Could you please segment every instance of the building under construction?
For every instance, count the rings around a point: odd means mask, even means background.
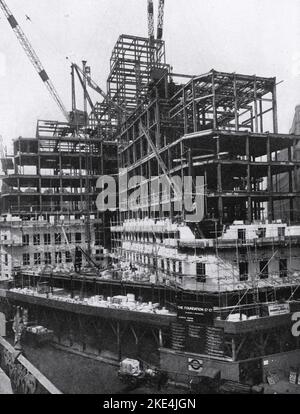
[[[2,276],[5,280],[10,277],[13,271],[18,269],[35,268],[38,272],[45,266],[54,270],[68,271],[74,269],[75,251],[77,247],[76,259],[83,267],[92,266],[87,257],[93,256],[97,266],[105,268],[104,247],[110,244],[106,226],[110,224],[105,222],[103,216],[98,212],[95,203],[97,177],[106,173],[117,173],[116,147],[113,143],[104,141],[96,137],[85,137],[70,135],[64,132],[64,126],[55,122],[39,121],[37,127],[37,136],[33,138],[19,138],[14,141],[14,157],[4,160],[10,168],[4,176],[1,197],[2,218],[1,222]]]
[[[129,336],[133,342],[131,351],[138,356],[143,335],[142,326],[152,335],[156,363],[178,381],[186,382],[194,375],[208,375],[212,368],[224,378],[252,384],[263,383],[274,368],[288,372],[292,366],[300,367],[299,339],[292,334],[292,314],[300,309],[300,262],[299,171],[300,161],[297,157],[300,135],[280,133],[278,125],[276,79],[214,70],[199,76],[176,74],[167,62],[160,19],[159,36],[155,39],[151,27],[147,38],[121,35],[112,51],[106,92],[102,91],[91,78],[90,68],[72,65],[73,83],[73,121],[68,123],[38,121],[36,138],[19,138],[14,143],[14,156],[3,161],[6,167],[1,196],[1,278],[11,278],[15,272],[15,286],[5,294],[8,299],[29,309],[38,320],[53,327],[58,342],[96,355],[100,353],[95,334],[99,320],[110,321],[119,358],[123,355]],[[139,193],[135,209],[126,201],[114,212],[98,212],[95,202],[97,195],[96,181],[102,175],[118,176],[119,182],[143,176],[143,192],[140,185],[119,188],[119,201],[123,200],[122,192]],[[92,113],[80,126],[79,115],[86,115],[76,110],[74,79],[76,72]],[[64,309],[69,318],[68,323],[57,323],[57,313],[64,318],[54,290],[63,285],[68,293]],[[81,308],[83,298],[75,298],[74,278],[79,291],[83,276],[91,311]],[[192,177],[189,193],[193,205],[186,209],[183,184],[185,177]],[[93,106],[87,89],[88,85],[99,92],[104,99]],[[51,282],[52,295],[38,293],[39,280]],[[164,177],[169,186],[158,185],[156,192],[150,191],[158,177]],[[191,213],[201,213],[196,221],[189,219]],[[149,303],[142,311],[141,302]],[[76,312],[69,302],[78,306]]]

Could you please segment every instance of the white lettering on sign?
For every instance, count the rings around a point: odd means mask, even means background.
[[[292,335],[295,337],[299,337],[300,335],[300,312],[299,312],[292,314],[292,321],[295,322],[292,327]]]

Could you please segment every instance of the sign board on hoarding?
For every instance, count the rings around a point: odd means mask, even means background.
[[[212,304],[205,303],[201,304],[193,302],[179,302],[177,305],[177,317],[179,320],[183,320],[187,322],[194,323],[209,325],[213,324],[214,315],[213,308]]]
[[[202,372],[203,370],[203,360],[196,359],[192,358],[189,358],[188,361],[188,370],[194,372]]]
[[[279,315],[288,314],[290,313],[290,306],[288,303],[285,303],[281,304],[277,304],[269,305],[268,308],[269,312],[269,316],[275,316]]]
[[[296,370],[292,369],[290,372],[289,377],[289,383],[294,384],[296,385],[297,383],[298,376],[298,372]]]

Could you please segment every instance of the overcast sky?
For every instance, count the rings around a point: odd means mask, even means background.
[[[278,81],[285,80],[278,88],[280,132],[287,133],[292,123],[295,105],[300,102],[300,0],[166,0],[165,13],[165,34],[167,59],[177,73],[200,74],[213,69],[262,76],[276,76]],[[112,49],[119,35],[123,33],[142,36],[147,36],[147,0],[5,0],[31,42],[69,111],[71,106],[70,89],[70,69],[66,56],[78,62],[85,58],[92,67],[92,76],[103,88],[109,71],[109,60]],[[4,16],[0,13],[0,133],[8,145],[14,137],[23,136],[35,136],[36,119],[63,119],[55,104],[31,65]],[[31,22],[25,18],[26,14],[31,18]],[[156,10],[158,0],[154,0]]]

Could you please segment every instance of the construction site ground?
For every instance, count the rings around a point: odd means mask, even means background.
[[[119,380],[118,375],[118,366],[98,361],[91,359],[53,347],[52,345],[46,345],[42,347],[36,347],[25,345],[24,350],[26,358],[37,368],[62,392],[66,394],[141,394],[185,394],[185,390],[169,387],[158,390],[157,388],[143,387],[135,389],[130,389]]]
[[[109,364],[91,359],[62,350],[49,345],[39,348],[25,345],[25,356],[61,391],[66,394],[153,394],[157,395],[161,394],[186,394],[188,389],[173,387],[169,386],[160,390],[153,388],[143,386],[132,390],[121,383],[117,374],[119,368],[115,365]],[[300,394],[300,385],[290,384],[287,379],[281,379],[274,385],[263,384],[264,388],[264,394]],[[0,372],[0,395],[7,394],[12,394],[12,391],[9,379],[1,369]]]
[[[130,389],[119,380],[118,375],[118,366],[115,364],[109,364],[91,359],[60,349],[55,348],[51,345],[47,345],[40,348],[26,345],[25,348],[25,355],[54,385],[64,393],[69,394],[174,394],[185,394],[188,392],[187,388],[169,386],[160,390],[155,387],[148,387],[142,386],[135,389]],[[274,385],[263,384],[265,394],[300,394],[300,385],[289,384],[288,379],[282,378]]]
[[[280,380],[277,384],[273,385],[264,385],[265,392],[263,393],[268,394],[300,394],[300,385],[297,385],[291,384],[287,381],[289,380]]]

